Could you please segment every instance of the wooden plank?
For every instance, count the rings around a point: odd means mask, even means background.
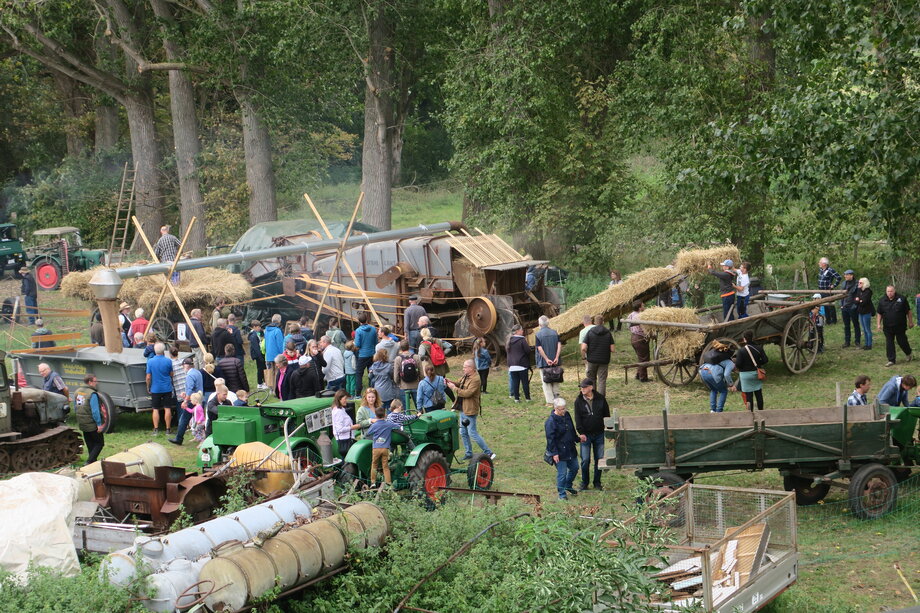
[[[69,340],[74,340],[82,338],[82,333],[59,333],[61,334],[38,335],[31,335],[31,341],[35,343],[48,341]]]
[[[92,313],[88,310],[62,310],[62,312],[48,312],[44,309],[41,309],[39,313],[35,316],[43,319],[59,317],[76,318],[82,318],[89,317]]]
[[[347,229],[337,250],[333,265],[327,282],[317,308],[313,324],[313,330],[316,330],[321,313],[324,306],[345,248],[345,243],[351,234],[356,217],[364,197],[364,192],[362,191],[359,196],[348,225]]]
[[[96,347],[96,344],[90,343],[91,344],[68,345],[44,348],[33,348],[7,351],[8,353],[15,354],[19,353],[26,354],[47,354],[64,353],[84,348]]]
[[[171,283],[171,278],[175,270],[175,268],[180,258],[193,226],[196,222],[197,218],[193,216],[189,223],[181,241],[175,258],[171,263],[169,271],[165,276],[164,283]],[[155,319],[159,308],[167,290],[165,286],[161,289],[158,297],[148,319],[152,323]],[[146,336],[147,331],[145,328],[144,332]]]

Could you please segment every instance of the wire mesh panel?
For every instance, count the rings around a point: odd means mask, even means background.
[[[796,509],[793,493],[689,484],[668,494],[652,505],[666,513],[662,518],[676,533],[676,544],[667,547],[665,561],[653,576],[662,583],[662,590],[652,598],[653,603],[664,610],[679,610],[691,607],[701,607],[706,611],[729,611],[743,601],[748,604],[743,610],[757,610],[795,580],[796,542]]]

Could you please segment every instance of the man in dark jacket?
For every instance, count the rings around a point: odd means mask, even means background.
[[[244,362],[245,355],[241,331],[237,324],[236,316],[232,313],[227,316],[227,328],[232,342],[236,350],[235,355],[241,362]]]
[[[883,330],[886,338],[887,367],[893,366],[896,362],[895,339],[906,356],[906,361],[910,362],[912,358],[912,351],[906,335],[906,330],[913,327],[913,321],[909,303],[904,296],[896,293],[894,286],[889,285],[886,289],[886,294],[879,301],[877,309],[877,330]]]
[[[30,269],[24,266],[20,269],[21,279],[21,294],[23,295],[29,324],[34,325],[37,312],[37,285]]]
[[[522,386],[526,402],[531,400],[528,375],[530,368],[530,359],[531,347],[524,336],[522,327],[518,324],[513,324],[512,333],[506,344],[506,351],[509,374],[509,395],[516,402],[520,402],[520,392]]]
[[[605,397],[601,394],[594,391],[594,381],[585,377],[580,384],[581,393],[574,401],[575,425],[580,441],[582,479],[579,492],[588,488],[592,449],[594,454],[594,474],[593,485],[596,490],[602,490],[601,475],[597,464],[604,455],[604,418],[610,417],[610,409]]]
[[[720,291],[720,297],[722,301],[723,311],[723,321],[729,321],[733,318],[728,317],[735,302],[735,285],[736,275],[734,269],[734,264],[732,260],[727,259],[720,263],[721,271],[715,270],[711,262],[707,264],[708,273],[719,279]]]
[[[239,390],[249,391],[249,382],[242,363],[236,356],[236,347],[231,343],[227,343],[224,348],[224,356],[217,361],[217,367],[229,390],[235,393]]]
[[[299,359],[299,368],[291,373],[291,390],[293,398],[301,398],[314,396],[324,388],[323,382],[316,369],[312,364],[309,356],[301,356]]]
[[[567,500],[568,494],[577,495],[577,491],[572,487],[578,471],[576,444],[577,436],[571,416],[566,412],[566,402],[564,398],[559,397],[554,399],[553,410],[545,422],[546,450],[552,457],[557,470],[557,477],[556,486],[560,500]]]
[[[201,321],[202,314],[201,309],[197,308],[190,311],[190,318],[191,324],[197,334],[197,340],[195,334],[189,332],[188,337],[190,348],[194,356],[196,368],[201,368],[204,364],[204,359],[203,355],[210,340]],[[198,339],[200,339],[204,346],[199,345]]]
[[[227,344],[234,344],[232,335],[228,329],[228,323],[226,318],[218,318],[215,327],[212,331],[212,354],[215,359],[221,358],[225,355],[224,350]]]
[[[250,323],[251,330],[248,336],[250,357],[255,362],[258,387],[259,390],[267,389],[265,383],[265,375],[266,365],[265,356],[262,350],[261,344],[263,336],[261,321],[254,319]]]
[[[859,290],[858,284],[853,270],[846,270],[844,274],[844,284],[843,288],[847,293],[841,301],[841,311],[844,324],[844,341],[843,348],[851,347],[851,323],[853,328],[855,336],[855,344],[858,348],[861,343],[861,333],[858,312],[858,304],[854,299]]]
[[[581,345],[582,355],[586,362],[586,377],[596,382],[596,389],[601,395],[605,395],[608,369],[612,354],[615,349],[614,340],[611,332],[604,324],[603,316],[597,314],[594,318],[594,326],[586,333],[584,341]]]

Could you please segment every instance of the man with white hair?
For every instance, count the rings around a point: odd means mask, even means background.
[[[42,390],[60,394],[70,399],[69,389],[64,382],[60,375],[51,369],[47,363],[40,363],[38,366],[38,373],[43,377]]]
[[[327,389],[336,391],[340,389],[344,388],[345,382],[344,359],[343,354],[332,342],[329,336],[324,336],[319,339],[319,347],[326,365],[322,369],[323,375],[327,385]]]
[[[549,318],[545,315],[541,315],[538,320],[538,330],[535,335],[536,365],[541,372],[542,388],[547,406],[552,406],[553,401],[559,394],[562,380],[561,359],[561,352],[562,346],[558,333],[548,326]]]
[[[146,334],[149,322],[144,316],[145,312],[143,308],[137,308],[134,313],[135,318],[131,323],[128,333],[129,338],[136,338],[136,335],[139,331],[142,335]]]
[[[835,290],[840,283],[842,279],[839,273],[829,266],[829,261],[827,257],[821,257],[818,263],[819,267],[818,278],[818,290]],[[825,317],[827,325],[837,323],[836,310],[832,303],[824,304]],[[829,295],[822,292],[822,297]]]
[[[151,396],[152,409],[153,436],[159,435],[160,411],[165,412],[165,425],[167,434],[171,434],[172,406],[175,404],[173,400],[173,364],[171,359],[165,355],[165,343],[157,342],[154,346],[154,355],[148,359],[145,378],[148,392]]]

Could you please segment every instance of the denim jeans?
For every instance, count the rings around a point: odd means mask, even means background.
[[[872,320],[872,313],[867,313],[865,314],[859,314],[859,320],[863,333],[866,347],[871,348],[873,343]]]
[[[586,441],[580,443],[580,450],[581,460],[580,467],[582,474],[581,483],[582,487],[587,487],[589,480],[590,467],[594,466],[594,477],[593,484],[597,487],[601,485],[601,474],[598,468],[598,463],[604,454],[604,431],[599,433],[586,435]],[[594,460],[592,465],[591,459],[592,449],[594,456]]]
[[[748,303],[749,305],[750,296],[736,296],[736,310],[738,319],[748,317],[747,309]]]
[[[478,416],[472,416],[460,414],[460,435],[464,445],[465,451],[465,455],[471,456],[473,451],[471,441],[475,442],[487,455],[493,455],[491,450],[478,432],[477,425]],[[469,425],[464,425],[467,421]]]
[[[519,371],[509,371],[509,396],[513,397],[516,400],[520,400],[520,389],[522,386],[525,399],[529,401],[530,399],[530,390],[528,374],[528,370],[521,370]]]
[[[345,375],[339,378],[328,382],[326,389],[336,391],[345,387]]]
[[[184,409],[180,408],[178,412],[178,423],[175,438],[176,441],[181,444],[183,442],[183,438],[192,417],[192,413]]]
[[[557,477],[556,484],[559,497],[563,499],[567,498],[566,490],[571,489],[574,480],[578,473],[579,465],[576,457],[574,455],[566,460],[561,459],[556,463]]]
[[[407,337],[409,342],[410,348],[411,353],[417,353],[419,347],[421,343],[421,337],[420,330],[409,330]]]
[[[24,296],[24,300],[26,308],[26,312],[28,315],[28,320],[30,325],[34,324],[36,318],[37,310],[37,298],[32,296],[28,295]]]
[[[851,324],[852,324],[856,346],[860,344],[861,340],[860,325],[858,321],[859,317],[857,311],[857,307],[841,307],[842,316],[844,324],[844,344],[849,345],[851,341]]]
[[[716,412],[722,412],[727,398],[728,391],[723,374],[723,369],[717,365],[704,365],[700,370],[700,376],[702,380],[710,390],[710,410]]]

